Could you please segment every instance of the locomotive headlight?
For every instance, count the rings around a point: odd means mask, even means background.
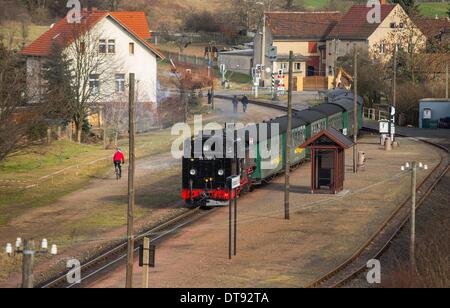
[[[210,146],[208,145],[204,145],[203,147],[203,151],[206,152],[210,151]]]
[[[223,171],[225,170],[222,169],[218,170],[218,174],[219,176],[223,176],[225,172]]]
[[[194,169],[191,169],[190,171],[190,175],[195,176],[197,173],[198,172]]]

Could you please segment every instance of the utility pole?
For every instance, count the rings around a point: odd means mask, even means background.
[[[415,245],[416,233],[416,208],[417,174],[418,169],[428,171],[428,165],[424,165],[422,162],[416,163],[418,162],[414,161],[410,163],[408,162],[400,168],[401,170],[411,172],[411,206],[410,229],[410,261],[411,273],[414,273],[416,270]]]
[[[263,25],[262,42],[261,53],[262,77],[264,81],[266,79],[265,68],[266,49],[266,14],[267,13],[263,12]]]
[[[33,275],[34,268],[35,246],[34,240],[30,240],[26,239],[24,241],[24,248],[22,254],[23,254],[22,271],[22,288],[33,288],[34,284],[34,273]]]
[[[208,53],[207,51],[208,59],[208,78],[212,77],[211,76],[211,50],[212,52],[211,42],[209,42],[208,45]]]
[[[292,128],[292,102],[293,80],[293,64],[294,58],[293,51],[290,51],[289,58],[289,64],[288,99],[288,123],[286,135],[286,139],[285,156],[286,156],[285,163],[285,196],[284,200],[285,214],[285,219],[288,220],[290,219],[290,160],[290,156],[292,144],[292,138],[291,134]]]
[[[415,271],[416,267],[415,252],[415,243],[416,215],[416,193],[417,171],[417,162],[413,161],[411,165],[411,173],[412,171],[411,184],[412,200],[411,207],[411,219],[410,226],[411,224],[410,241],[410,257],[411,271]]]
[[[34,240],[25,239],[22,244],[22,238],[17,238],[15,245],[15,251],[11,243],[7,243],[5,251],[10,257],[14,255],[21,254],[23,255],[22,260],[22,288],[34,288],[34,261],[35,255],[40,254],[48,254],[48,243],[47,239],[42,239],[40,250],[36,251],[35,248],[35,244]],[[57,247],[54,243],[51,248],[50,253],[53,256],[57,255],[58,251]]]
[[[129,154],[129,164],[128,187],[128,195],[127,236],[128,242],[126,276],[126,288],[133,288],[133,275],[134,253],[134,211],[135,197],[134,184],[135,162],[135,74],[130,72],[129,79]]]
[[[337,44],[339,40],[335,39],[333,39],[334,45],[334,56],[333,75],[333,79],[334,89],[338,88],[337,87],[337,80],[336,82],[337,75],[336,70],[337,72],[337,57],[338,59],[337,52]]]
[[[449,64],[447,60],[446,65],[446,80],[445,78],[446,82],[446,99],[449,99]]]
[[[394,55],[393,62],[394,60],[393,67],[393,107],[396,108],[396,91],[397,81],[396,83],[397,77],[397,50],[398,48],[396,44],[394,50]]]
[[[353,123],[354,128],[353,135],[354,139],[353,154],[353,172],[357,174],[357,152],[358,130],[358,89],[357,91],[358,83],[358,52],[355,44],[354,49],[354,119]]]

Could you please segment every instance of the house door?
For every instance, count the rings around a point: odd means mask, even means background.
[[[314,185],[316,190],[324,189],[333,190],[334,188],[334,166],[335,150],[317,150],[315,160],[316,158],[316,167],[315,174],[316,172],[315,180],[316,178]]]

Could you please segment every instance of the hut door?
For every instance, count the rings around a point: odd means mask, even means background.
[[[316,169],[316,177],[315,189],[319,190],[323,188],[330,189],[330,190],[334,189],[334,162],[335,154],[334,150],[317,150],[316,155],[316,162],[317,160]]]

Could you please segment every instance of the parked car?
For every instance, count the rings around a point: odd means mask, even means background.
[[[445,117],[447,118],[442,118],[439,120],[439,124],[438,126],[439,128],[443,128],[450,129],[450,117]]]

